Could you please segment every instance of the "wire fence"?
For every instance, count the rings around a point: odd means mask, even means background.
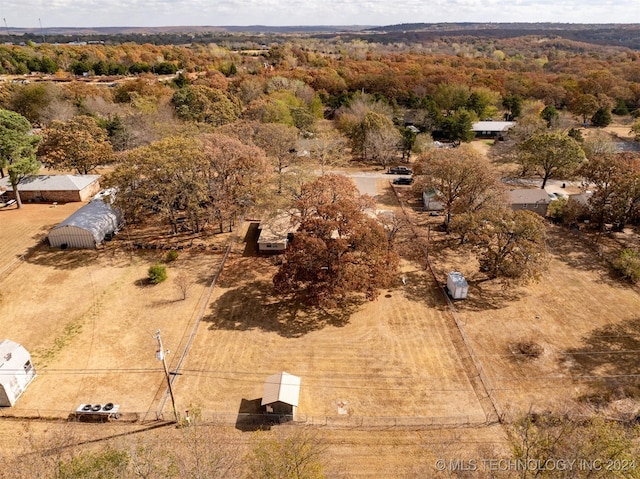
[[[290,415],[201,411],[198,415],[198,422],[202,424],[215,424],[236,426],[239,430],[257,430],[280,424],[286,424],[334,428],[369,428],[460,427],[460,428],[481,426],[486,424],[485,418],[479,415],[475,417],[463,415],[457,416],[362,416],[346,415],[324,416],[300,414]],[[42,409],[0,408],[0,419],[60,421],[127,423],[144,424],[162,422],[173,422],[173,414],[160,414],[148,419],[145,412],[120,411],[118,414],[84,413],[74,410],[52,409]],[[184,420],[185,416],[181,415],[180,420]]]
[[[484,370],[482,362],[475,352],[465,331],[464,326],[460,320],[455,307],[445,289],[444,285],[440,282],[433,268],[429,256],[428,245],[422,247],[426,263],[426,267],[439,288],[448,306],[448,311],[456,326],[462,345],[458,348],[458,352],[461,356],[460,360],[464,363],[467,355],[472,364],[465,367],[477,397],[486,415],[486,423],[493,423],[503,421],[505,412],[500,405],[496,397],[495,390],[489,377]],[[396,189],[392,188],[404,215],[416,239],[419,236],[416,231],[414,223],[410,221],[403,202]],[[455,337],[451,339],[455,341]]]

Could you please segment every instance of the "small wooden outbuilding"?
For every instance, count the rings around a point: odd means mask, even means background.
[[[10,340],[6,339],[0,342],[0,407],[9,407],[13,406],[19,397],[24,391],[36,375],[29,352],[22,345]]]
[[[261,402],[261,404],[265,409],[268,414],[275,414],[293,417],[296,411],[299,401],[301,378],[285,372],[282,372],[271,375],[266,379],[264,387],[264,393]]]

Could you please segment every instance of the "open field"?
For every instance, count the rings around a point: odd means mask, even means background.
[[[283,370],[302,377],[299,419],[317,423],[335,420],[341,405],[347,424],[350,416],[365,416],[364,423],[378,424],[373,418],[398,417],[398,424],[420,422],[420,418],[435,418],[452,423],[484,421],[484,415],[459,359],[447,325],[449,320],[437,291],[424,272],[407,263],[403,265],[406,287],[398,280],[397,286],[382,293],[378,299],[336,312],[307,310],[286,300],[278,301],[273,295],[270,279],[275,270],[267,258],[236,258],[228,263],[200,329],[195,343],[177,387],[181,395],[189,396],[205,410],[236,413],[248,402],[261,397],[264,379],[270,374]]]
[[[122,410],[140,413],[155,412],[157,392],[164,392],[162,366],[155,358],[157,342],[151,336],[157,329],[161,329],[166,346],[175,351],[180,351],[202,306],[209,283],[220,262],[221,253],[182,253],[178,260],[168,265],[169,279],[158,286],[148,286],[145,281],[148,267],[162,258],[163,252],[128,252],[118,248],[116,240],[104,250],[52,251],[45,246],[37,248],[11,272],[0,279],[0,328],[2,336],[20,342],[31,352],[38,375],[10,413],[32,415],[37,409],[42,415],[64,416],[82,403],[119,403]],[[52,211],[49,205],[29,205],[17,216],[3,218],[3,235],[21,237],[24,248],[34,247],[33,231],[40,232],[48,223],[43,224],[43,215]],[[183,301],[172,279],[180,273],[186,276],[191,284],[187,298]]]

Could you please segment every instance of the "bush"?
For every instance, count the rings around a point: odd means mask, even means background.
[[[166,280],[167,276],[166,267],[160,264],[155,264],[149,268],[148,273],[148,277],[151,284],[158,284]]]
[[[640,253],[638,250],[628,249],[624,249],[620,254],[620,255],[613,263],[613,268],[617,271],[626,279],[635,284],[640,281]]]
[[[165,260],[167,262],[172,262],[178,259],[179,254],[178,251],[172,250],[166,253]]]

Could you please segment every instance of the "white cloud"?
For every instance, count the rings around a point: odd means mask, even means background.
[[[431,22],[472,22],[477,21],[510,22],[623,23],[640,21],[640,0],[513,0],[506,2],[499,0],[406,0],[401,2],[388,0],[220,0],[132,0],[128,1],[68,0],[31,1],[1,0],[0,10],[9,25],[17,27],[37,27],[39,18],[45,27],[68,26],[90,27],[95,26],[159,26],[182,25],[246,25],[257,24],[278,25],[365,24],[382,25],[400,23]]]

